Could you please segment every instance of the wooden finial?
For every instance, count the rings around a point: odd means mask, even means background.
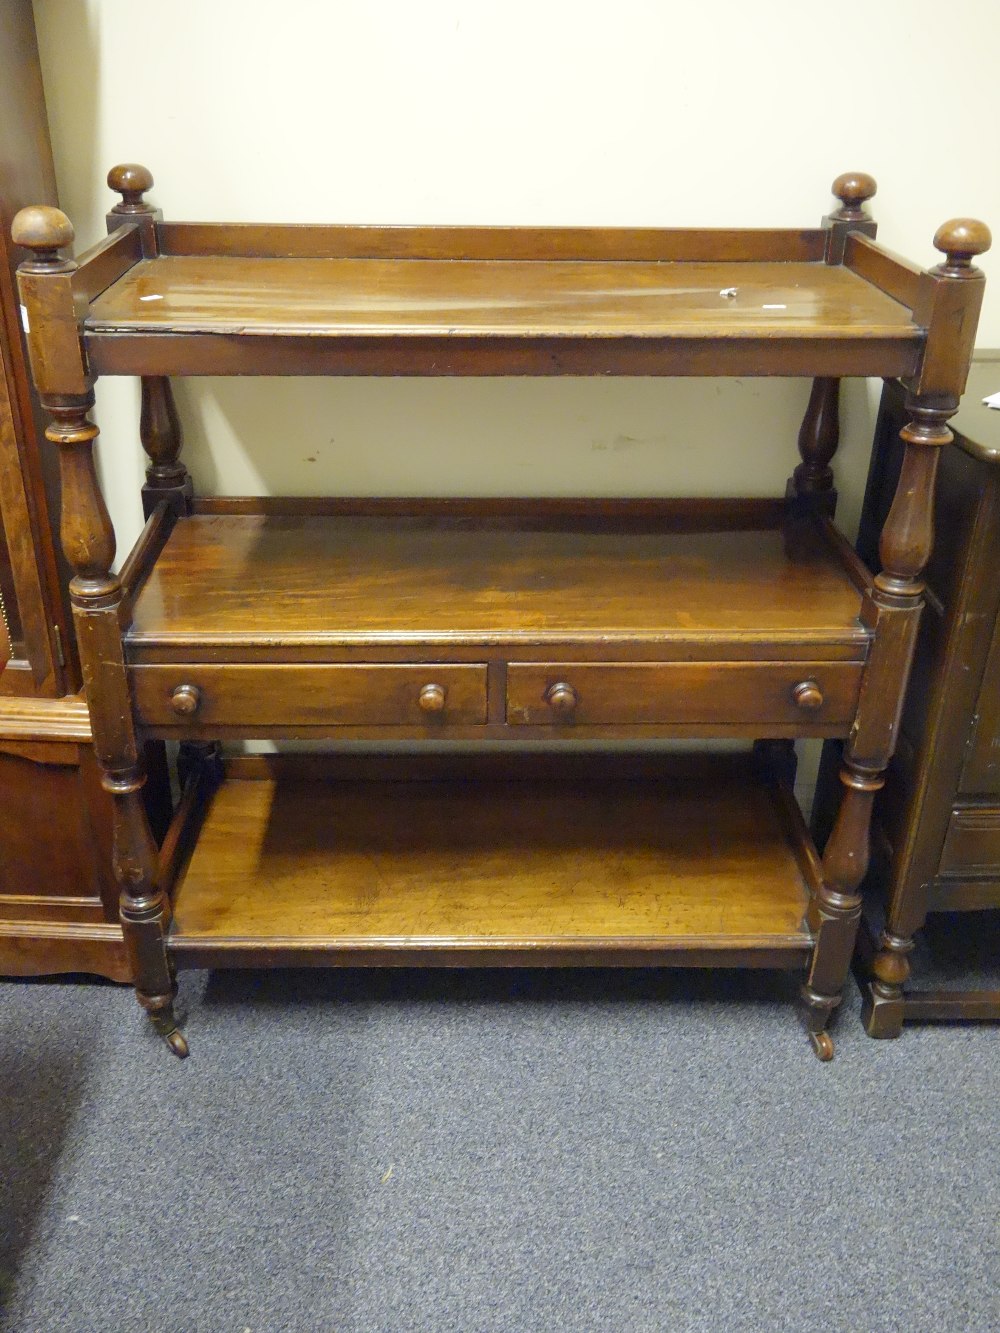
[[[840,201],[841,207],[830,216],[841,221],[859,221],[869,219],[864,204],[876,194],[877,186],[874,178],[864,172],[844,173],[837,177],[832,186],[832,192]]]
[[[933,239],[934,247],[946,255],[946,261],[934,270],[947,276],[966,276],[977,271],[972,267],[972,259],[990,249],[992,242],[991,230],[980,220],[966,218],[949,219],[939,227]]]
[[[31,262],[47,267],[61,262],[58,251],[72,243],[75,233],[69,218],[58,209],[50,206],[40,205],[26,207],[18,212],[12,221],[11,234],[15,243],[34,252]]]
[[[109,187],[122,195],[122,202],[115,205],[111,211],[116,214],[144,213],[151,210],[142,195],[153,186],[153,177],[148,168],[139,164],[126,163],[114,166],[108,173],[107,182]]]

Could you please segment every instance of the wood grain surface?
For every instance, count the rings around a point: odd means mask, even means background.
[[[860,684],[862,663],[798,662],[601,663],[575,662],[511,663],[507,673],[507,721],[515,726],[555,721],[549,695],[558,684],[566,684],[576,697],[564,718],[567,726],[590,723],[679,724],[709,723],[752,716],[762,729],[774,724],[847,729],[853,720]],[[815,685],[819,701],[812,707],[798,703],[795,691],[803,685]]]
[[[772,337],[916,339],[920,334],[908,309],[847,269],[818,263],[677,263],[478,260],[274,259],[225,256],[163,256],[139,263],[93,301],[85,323],[88,330],[132,329],[175,333],[345,335],[408,337],[602,337],[759,339]]]
[[[417,665],[364,664],[242,665],[193,664],[136,667],[132,674],[133,697],[139,718],[144,722],[181,728],[192,722],[210,734],[213,728],[265,728],[351,725],[423,725],[430,736],[455,723],[474,725],[486,722],[487,666],[432,663]],[[440,709],[421,705],[421,692],[435,685],[441,692]],[[184,689],[194,691],[189,712],[180,712],[172,696]]]
[[[161,221],[156,224],[159,255],[283,258],[602,261],[816,261],[824,259],[828,237],[827,227],[800,229],[657,228],[448,225],[427,226],[400,224],[351,225],[181,222]]]
[[[792,548],[780,531],[677,532],[657,521],[489,522],[487,518],[205,515],[179,519],[136,601],[128,648],[134,661],[155,646],[257,648],[331,644],[419,644],[650,639],[660,643],[719,640],[753,643],[846,645],[854,657],[868,640],[859,618],[862,596],[832,545],[816,530],[806,529]]]
[[[805,873],[772,790],[751,779],[751,766],[724,756],[710,781],[484,781],[332,782],[228,779],[214,795],[189,865],[176,889],[170,949],[180,961],[204,947],[233,958],[321,948],[348,953],[374,952],[386,962],[417,947],[464,960],[478,953],[494,961],[559,962],[561,950],[576,962],[584,950],[595,962],[619,948],[789,951],[796,966],[810,941],[802,922],[808,893]]]

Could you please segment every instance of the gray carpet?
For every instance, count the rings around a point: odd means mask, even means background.
[[[815,1061],[787,1003],[794,981],[781,975],[650,973],[249,973],[183,974],[182,993],[193,1057],[179,1063],[148,1030],[128,991],[103,984],[7,983],[0,985],[2,1279],[6,1329],[75,1331],[314,1330],[985,1330],[1000,1327],[997,1118],[1000,1089],[1000,1032],[990,1027],[912,1027],[895,1043],[873,1043],[862,1034],[853,984],[838,1025],[838,1055],[830,1066]]]

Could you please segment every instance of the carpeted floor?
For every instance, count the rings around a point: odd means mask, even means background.
[[[193,1056],[182,1064],[150,1033],[128,990],[94,983],[0,984],[3,1327],[32,1333],[311,1330],[853,1330],[986,1330],[1000,1327],[1000,1264],[998,1260],[1000,1032],[990,1027],[912,1027],[895,1043],[873,1043],[862,1034],[853,984],[838,1026],[838,1056],[829,1066],[815,1061],[788,1004],[794,980],[776,974],[328,972],[183,974],[181,994]]]

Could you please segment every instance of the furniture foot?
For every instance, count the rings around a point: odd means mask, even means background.
[[[827,1031],[820,1032],[809,1032],[809,1037],[814,1053],[821,1062],[829,1062],[833,1057],[835,1049],[833,1039]]]
[[[869,833],[873,795],[882,785],[882,775],[865,771],[845,758],[839,777],[845,790],[822,862],[822,875],[814,891],[806,918],[814,934],[815,946],[808,975],[800,993],[803,1020],[816,1054],[822,1059],[832,1058],[832,1040],[823,1038],[835,1008],[840,1004],[856,943],[862,903],[857,890],[867,868],[869,853]]]
[[[840,996],[821,995],[805,983],[800,992],[800,1016],[813,1050],[817,1057],[824,1062],[832,1059],[834,1052],[834,1044],[832,1038],[826,1029],[833,1013],[840,1002]]]
[[[178,1029],[174,1029],[172,1032],[164,1034],[165,1039],[169,1047],[178,1058],[183,1059],[187,1058],[189,1054],[189,1046],[185,1037]]]
[[[862,1013],[862,1022],[867,1035],[876,1039],[896,1039],[902,1034],[904,1014],[904,1004],[902,990],[895,994],[877,982],[871,981],[864,991]]]
[[[904,1016],[904,997],[903,988],[910,971],[908,955],[914,947],[914,939],[884,931],[881,936],[877,953],[871,963],[871,978],[865,990],[862,1019],[867,1035],[879,1039],[894,1039],[901,1035]]]
[[[172,993],[166,996],[152,996],[138,993],[139,1002],[146,1011],[157,1033],[162,1036],[174,1054],[183,1059],[189,1055],[189,1047],[186,1039],[179,1029],[173,1003],[176,992],[176,986]]]

